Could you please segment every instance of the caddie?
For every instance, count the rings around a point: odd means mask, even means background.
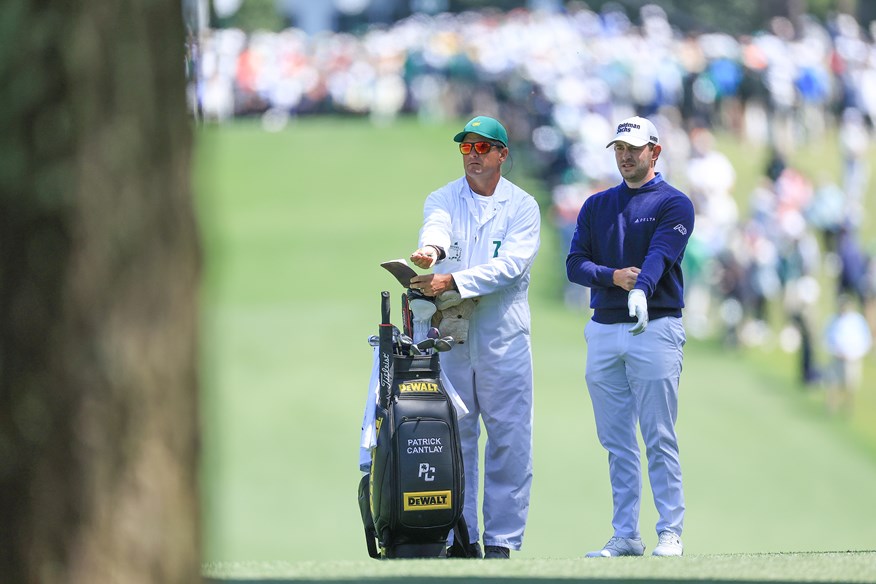
[[[444,318],[467,318],[468,323],[438,323],[442,334],[451,327],[466,336],[449,351],[441,354],[441,365],[471,414],[459,419],[466,483],[465,517],[475,557],[480,557],[480,527],[478,522],[479,476],[478,438],[482,419],[487,435],[484,458],[483,527],[484,558],[509,559],[511,550],[521,550],[528,513],[532,472],[533,377],[528,296],[530,270],[540,245],[540,212],[536,199],[502,176],[502,167],[509,157],[508,131],[493,117],[476,116],[454,138],[462,157],[464,175],[431,193],[426,199],[418,249],[409,257],[416,266],[434,271],[411,279],[411,287],[435,298]],[[463,555],[450,546],[449,557]]]

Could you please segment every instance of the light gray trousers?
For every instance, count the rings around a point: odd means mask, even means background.
[[[586,381],[591,398],[599,441],[608,452],[609,474],[612,488],[614,537],[639,538],[639,516],[642,484],[639,446],[637,440],[637,423],[641,431],[646,450],[649,478],[659,519],[656,527],[657,533],[668,529],[681,536],[685,508],[678,446],[675,426],[678,410],[678,387],[682,366],[685,332],[680,318],[666,317],[651,321],[644,333],[634,336],[628,332],[631,324],[602,324],[590,321],[585,328],[587,351]]]

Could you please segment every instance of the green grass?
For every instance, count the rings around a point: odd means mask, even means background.
[[[365,338],[377,330],[380,290],[393,290],[395,315],[401,289],[378,263],[407,255],[415,246],[425,195],[462,173],[450,139],[460,123],[421,126],[411,119],[377,129],[361,119],[304,119],[273,135],[249,123],[199,129],[196,184],[206,257],[202,310],[203,529],[205,573],[218,578],[313,579],[390,575],[395,568],[368,561],[356,502],[358,438],[371,357]],[[872,359],[868,362],[859,413],[851,425],[825,416],[817,395],[804,395],[796,385],[793,358],[774,349],[729,351],[711,342],[690,342],[686,348],[679,426],[688,513],[684,537],[692,579],[725,572],[741,580],[758,566],[782,578],[781,562],[816,558],[792,580],[847,562],[849,557],[800,553],[876,548],[873,495],[876,490],[876,437],[854,428],[875,417]],[[508,568],[490,568],[483,576],[568,577],[674,578],[672,567],[649,560],[614,563],[612,576],[573,559],[603,544],[610,534],[610,495],[605,454],[598,445],[584,381],[584,313],[571,312],[558,303],[562,257],[545,217],[541,251],[533,270],[533,348],[536,368],[535,475],[525,546]],[[653,549],[655,515],[646,481],[640,522],[647,547]],[[430,572],[418,562],[401,562],[401,575],[424,577]],[[873,555],[862,554],[852,565],[872,566]],[[761,552],[799,552],[775,557],[751,555]],[[544,202],[530,181],[522,181]]]
[[[394,582],[421,583],[476,581],[481,584],[507,582],[563,583],[572,581],[664,584],[683,581],[689,584],[700,582],[872,582],[876,571],[876,553],[835,552],[831,553],[815,553],[708,555],[690,555],[681,559],[645,558],[589,559],[534,559],[523,563],[448,561],[437,566],[434,560],[379,562],[374,561],[225,563],[207,564],[204,575],[224,583],[257,580],[275,582],[305,582],[328,581],[386,583]]]

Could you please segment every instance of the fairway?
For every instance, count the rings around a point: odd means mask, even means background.
[[[473,562],[459,561],[441,562],[440,567],[430,560],[383,562],[282,562],[209,564],[204,571],[210,582],[256,582],[279,584],[285,582],[360,582],[364,580],[372,584],[398,582],[426,584],[474,581],[484,584],[512,581],[518,584],[530,582],[541,584],[577,581],[623,584],[642,583],[654,584],[714,582],[772,582],[777,583],[798,581],[817,582],[873,582],[876,571],[876,553],[844,553],[751,554],[688,556],[681,559],[647,558],[619,558],[608,561],[580,559],[576,560],[549,560],[535,559],[524,562]]]
[[[402,289],[378,263],[407,255],[414,249],[425,195],[463,172],[451,137],[462,124],[422,125],[411,119],[378,129],[362,119],[301,119],[278,133],[265,133],[255,122],[199,129],[196,184],[206,259],[202,300],[202,523],[206,574],[222,578],[290,579],[289,562],[341,562],[334,579],[354,579],[367,557],[356,498],[358,437],[372,357],[365,338],[377,332],[380,290],[392,291],[395,321]],[[704,555],[717,558],[698,578],[720,575],[725,555],[788,552],[837,552],[876,549],[876,459],[873,448],[796,394],[791,359],[760,359],[707,342],[689,342],[686,348],[678,427],[687,506],[684,540],[688,566]],[[580,556],[609,539],[611,506],[606,456],[598,444],[584,380],[584,313],[568,311],[559,300],[563,258],[550,227],[546,195],[521,177],[517,166],[508,178],[520,182],[541,201],[544,216],[541,251],[534,267],[531,295],[535,368],[535,471],[529,520],[523,551],[513,555],[520,576],[562,579],[581,576]],[[666,580],[679,577],[647,557],[627,573],[587,576]],[[649,554],[655,544],[655,514],[647,485],[642,501],[641,530]],[[863,566],[873,568],[873,554],[859,554]],[[300,567],[302,579],[324,579]],[[873,377],[863,392],[873,392]]]

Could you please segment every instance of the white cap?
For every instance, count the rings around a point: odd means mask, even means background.
[[[656,128],[652,122],[647,119],[636,116],[624,120],[617,125],[615,137],[605,147],[609,147],[617,141],[621,141],[629,144],[635,147],[640,147],[649,143],[658,144],[659,140]]]

